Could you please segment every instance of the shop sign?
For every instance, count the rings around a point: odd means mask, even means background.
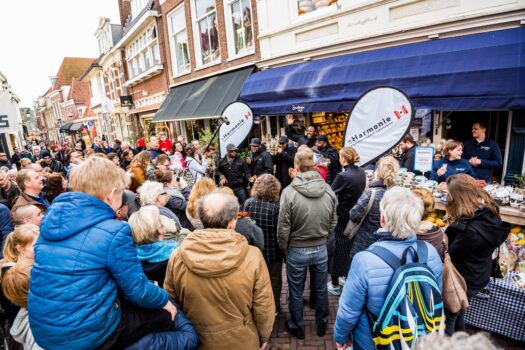
[[[13,101],[11,93],[8,89],[0,90],[0,133],[16,132],[17,120],[17,103]]]
[[[399,143],[409,130],[414,118],[414,110],[412,104],[407,96],[401,90],[391,87],[379,87],[368,91],[359,98],[351,112],[345,129],[344,146],[355,148],[361,159],[360,166],[366,165],[374,161],[387,153]]]
[[[221,157],[226,156],[226,146],[229,144],[234,144],[237,148],[247,138],[254,124],[254,116],[249,106],[241,102],[233,102],[226,107],[221,115],[221,119],[223,122],[219,129],[219,146]]]
[[[430,172],[432,171],[434,159],[434,147],[429,147],[417,146],[415,148],[415,152],[414,169],[423,173]]]

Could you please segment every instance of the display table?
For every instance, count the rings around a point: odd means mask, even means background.
[[[510,278],[492,279],[488,288],[487,286],[488,293],[480,293],[470,301],[470,306],[465,315],[465,322],[469,325],[491,332],[495,333],[520,341],[525,342],[525,290],[519,288],[513,284]]]
[[[525,214],[518,209],[513,208],[509,206],[501,206],[500,209],[500,215],[503,221],[509,222],[514,225],[525,225]],[[435,209],[446,211],[446,205],[437,200],[436,199],[435,204]]]

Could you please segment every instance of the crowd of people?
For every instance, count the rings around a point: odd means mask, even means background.
[[[310,293],[308,302],[315,310],[316,336],[326,336],[329,316],[328,293],[341,297],[333,334],[338,348],[371,349],[401,341],[411,343],[424,333],[452,334],[465,330],[464,310],[449,310],[441,304],[443,258],[447,253],[467,284],[467,298],[472,298],[490,281],[493,251],[504,241],[509,228],[500,218],[498,207],[473,178],[488,179],[498,160],[492,160],[494,144],[484,139],[486,128],[481,122],[473,126],[475,141],[464,144],[469,160],[462,159],[462,143],[451,141],[444,147],[444,158],[438,161],[431,177],[447,182],[448,229],[444,230],[422,219],[433,211],[433,195],[425,189],[411,190],[397,186],[399,167],[413,167],[414,140],[408,135],[400,144],[404,152],[400,160],[388,155],[376,161],[373,181],[368,182],[356,150],[347,146],[338,151],[312,125],[302,135],[289,124],[275,154],[271,156],[259,138],[250,139],[248,156],[242,158],[237,145],[226,145],[227,154],[220,159],[213,149],[179,137],[174,142],[163,133],[138,142],[136,147],[116,140],[113,146],[97,137],[91,147],[80,141],[72,145],[41,145],[16,153],[9,159],[0,153],[0,228],[3,248],[0,304],[8,319],[11,337],[25,349],[266,349],[281,306],[283,264],[287,270],[289,318],[285,329],[297,339],[305,338],[304,303],[305,284],[309,273]],[[387,305],[405,320],[411,313],[392,302],[392,280],[402,280],[406,264],[417,266],[426,279],[411,281],[410,293],[395,289],[395,293],[417,294],[431,316],[416,319],[416,329],[401,329],[386,335],[379,325]],[[413,283],[429,284],[422,292]]]

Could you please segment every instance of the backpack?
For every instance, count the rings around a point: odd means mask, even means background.
[[[436,332],[444,336],[445,325],[444,308],[440,287],[433,273],[427,265],[428,255],[428,249],[425,243],[417,240],[417,251],[411,246],[404,250],[401,260],[387,249],[380,246],[373,245],[366,250],[380,258],[395,271],[389,284],[384,304],[378,316],[372,314],[369,310],[365,309],[371,329],[372,336],[376,349],[402,350],[415,348],[417,337]],[[409,251],[413,252],[414,259],[412,263],[407,263],[406,259]]]

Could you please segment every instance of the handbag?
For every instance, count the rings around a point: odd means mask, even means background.
[[[466,310],[469,306],[468,298],[466,292],[468,288],[464,279],[454,266],[449,255],[446,251],[444,258],[442,277],[442,297],[446,310],[455,313],[459,312],[461,310]]]
[[[347,225],[343,233],[346,236],[350,239],[351,239],[356,235],[358,231],[371,209],[373,205],[375,199],[376,191],[375,189],[372,189],[372,193],[365,212],[361,219],[360,219],[358,223],[355,223],[351,220],[349,220]]]
[[[500,247],[497,248],[498,252],[498,253],[496,258],[492,260],[491,275],[492,278],[502,278],[504,277],[499,264],[500,258]]]

